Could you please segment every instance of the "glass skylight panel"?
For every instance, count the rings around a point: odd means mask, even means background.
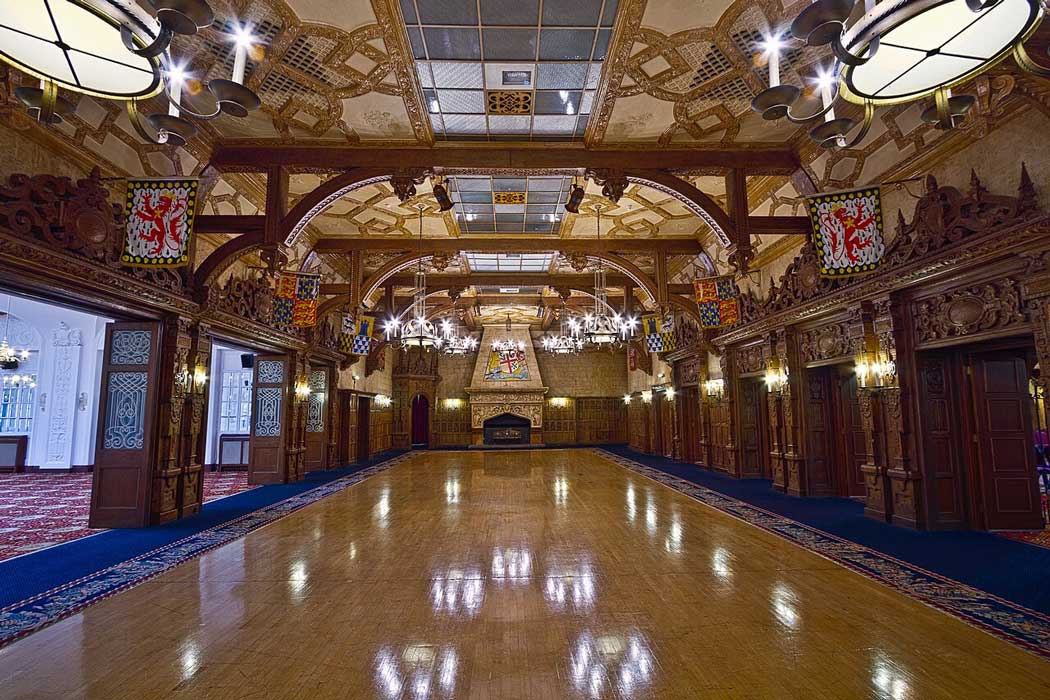
[[[399,0],[415,56],[422,86],[426,91],[427,110],[443,117],[432,121],[438,139],[486,137],[491,140],[525,139],[564,140],[581,138],[586,128],[616,12],[619,0],[455,0]],[[457,118],[463,115],[486,114],[485,124]],[[569,117],[560,121],[538,120],[537,116]],[[506,93],[489,99],[491,90]],[[460,95],[463,90],[477,91],[481,94]]]

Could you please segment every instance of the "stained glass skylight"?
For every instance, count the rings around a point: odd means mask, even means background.
[[[476,272],[520,272],[543,273],[549,271],[554,258],[554,253],[493,253],[465,252],[463,254],[471,271]]]
[[[511,0],[400,0],[401,7],[435,137],[450,140],[580,140],[585,132],[616,15],[618,0]]]
[[[571,178],[561,176],[523,176],[517,177],[481,176],[453,176],[448,182],[451,197],[457,204],[454,211],[460,231],[465,234],[479,233],[526,234],[554,234],[558,232],[563,218],[563,203],[567,199]]]

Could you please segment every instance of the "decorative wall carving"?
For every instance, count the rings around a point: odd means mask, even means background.
[[[970,335],[1026,322],[1022,308],[1020,286],[1015,280],[1009,279],[952,290],[936,296],[916,301],[914,305],[914,318],[916,338],[920,344]]]
[[[967,193],[950,186],[941,187],[932,176],[927,176],[925,192],[916,204],[912,221],[908,222],[899,213],[896,237],[887,248],[886,258],[877,272],[865,276],[831,279],[821,278],[815,249],[808,240],[779,281],[762,300],[750,290],[741,295],[742,324],[725,335],[746,336],[747,325],[769,316],[789,310],[797,312],[803,303],[811,302],[844,288],[857,288],[859,293],[871,288],[892,288],[898,281],[897,270],[916,261],[933,258],[933,254],[953,250],[961,241],[1011,227],[1038,222],[1042,216],[1037,208],[1034,185],[1023,163],[1017,197],[989,195],[974,173]]]
[[[269,277],[258,272],[248,277],[240,278],[231,276],[220,289],[213,291],[209,296],[209,304],[225,312],[256,322],[269,325],[272,319],[272,304],[273,292]]]
[[[532,404],[505,403],[499,404],[489,404],[471,405],[471,416],[472,428],[482,428],[485,421],[493,417],[504,414],[512,414],[528,419],[533,427],[542,427],[542,403]]]
[[[740,373],[752,373],[762,371],[766,365],[767,359],[767,352],[764,344],[760,343],[740,348],[736,351],[736,370]]]
[[[839,322],[826,325],[819,328],[803,331],[800,335],[800,351],[803,363],[809,363],[849,357],[851,353],[851,345],[849,337],[848,322]]]

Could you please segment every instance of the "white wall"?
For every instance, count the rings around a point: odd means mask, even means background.
[[[27,299],[0,293],[0,310],[10,309],[10,326],[5,318],[0,318],[0,337],[6,332],[10,344],[20,347],[29,346],[33,352],[30,360],[15,371],[0,371],[0,374],[37,374],[37,387],[26,464],[44,469],[89,465],[93,464],[101,369],[101,348],[108,319]]]
[[[218,463],[218,441],[220,422],[222,375],[225,371],[241,371],[241,355],[251,351],[225,347],[216,343],[213,347],[210,367],[208,415],[205,451],[205,464],[211,465]]]

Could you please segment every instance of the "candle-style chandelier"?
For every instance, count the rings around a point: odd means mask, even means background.
[[[10,311],[11,301],[11,296],[7,297],[7,308],[3,313],[5,326],[2,341],[0,341],[0,369],[14,369],[18,367],[19,362],[26,361],[30,358],[30,350],[26,348],[18,348],[10,345],[8,341],[8,335],[10,331],[10,323],[11,315]]]
[[[922,120],[943,129],[955,128],[977,101],[973,95],[952,95],[952,88],[967,81],[1012,55],[1023,70],[1045,77],[1050,76],[1050,68],[1035,63],[1023,44],[1036,31],[1044,15],[1042,0],[832,0],[817,0],[800,12],[786,35],[778,30],[767,36],[764,47],[769,69],[769,88],[752,99],[752,109],[771,121],[785,118],[794,123],[820,122],[809,131],[810,139],[827,148],[852,148],[868,135],[876,107],[933,98],[933,104],[922,112]],[[795,111],[804,90],[797,86],[780,83],[780,53],[803,46],[830,46],[834,63],[819,70],[814,80],[820,94],[820,105]],[[864,114],[859,120],[836,116],[835,106],[839,99],[862,106]]]
[[[420,254],[415,275],[413,301],[408,313],[410,317],[408,321],[403,322],[398,318],[391,318],[385,325],[385,337],[403,350],[418,348],[429,351],[430,347],[440,349],[443,343],[432,322],[427,319],[426,304],[427,291],[422,252],[423,216],[424,206],[419,206],[419,236]]]
[[[566,318],[564,314],[559,313],[559,323],[560,331],[558,335],[544,335],[541,340],[543,349],[547,352],[554,354],[574,354],[581,351],[584,343],[580,336],[580,330],[579,323],[572,317]]]
[[[633,334],[634,322],[616,313],[610,314],[611,308],[608,302],[607,277],[603,259],[598,257],[594,277],[594,307],[592,312],[585,315],[582,321],[580,332],[587,342],[602,347],[614,347],[620,343],[629,339]],[[602,206],[597,206],[596,210],[597,214],[597,235],[600,249],[601,221]]]
[[[230,39],[235,45],[232,79],[213,79],[204,84],[193,79],[169,51],[175,34],[190,36],[214,23],[214,15],[206,0],[150,0],[148,4],[123,0],[20,0],[6,3],[0,16],[0,59],[40,80],[39,87],[20,86],[14,93],[32,116],[44,124],[57,124],[74,111],[73,103],[57,94],[60,88],[105,99],[125,102],[127,114],[137,133],[149,143],[180,146],[196,134],[197,128],[185,116],[208,121],[224,114],[242,118],[262,105],[257,95],[243,84],[249,52],[258,48],[259,41],[245,25],[236,25]],[[196,91],[198,85],[208,91],[214,103],[209,112],[198,112],[182,103],[183,87]],[[162,93],[169,104],[167,112],[143,116],[139,110],[139,102]]]
[[[472,335],[460,335],[458,331],[458,324],[448,319],[443,319],[441,323],[441,347],[442,351],[449,355],[463,355],[477,350],[478,346],[477,338]]]

